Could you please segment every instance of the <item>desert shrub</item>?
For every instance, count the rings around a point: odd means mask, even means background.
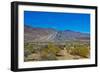
[[[45,51],[42,51],[41,54],[41,60],[56,60],[56,55],[52,53],[49,53]]]
[[[24,46],[24,56],[26,56],[26,57],[30,54],[34,53],[35,51],[35,49],[33,49],[33,45],[30,43],[25,43]]]
[[[74,43],[72,42],[66,42],[66,43],[65,47],[68,53],[75,54],[76,52],[74,48]]]
[[[89,48],[85,45],[76,44],[76,46],[75,44],[73,49],[71,49],[71,54],[75,55],[79,55],[83,57],[88,57],[89,53]]]
[[[60,51],[60,48],[59,48],[52,43],[49,43],[46,48],[42,49],[41,53],[42,59],[49,60],[55,60],[56,58],[56,53]]]
[[[24,52],[24,56],[26,57],[30,54],[32,54],[30,53],[32,52],[27,49],[25,49]]]
[[[79,55],[84,57],[88,57],[89,53],[89,48],[88,48],[84,46],[82,46],[79,50]]]
[[[48,52],[51,52],[55,54],[60,51],[60,48],[55,45],[56,44],[50,43],[48,45],[48,50],[47,48]]]

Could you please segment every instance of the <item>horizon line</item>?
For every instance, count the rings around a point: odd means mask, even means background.
[[[40,28],[47,29],[51,29],[59,31],[71,31],[75,32],[84,33],[90,34],[90,32],[85,32],[73,30],[69,29],[61,30],[54,28],[46,27],[48,28],[44,27],[36,27],[29,25],[24,24],[24,26],[26,26],[32,28]]]

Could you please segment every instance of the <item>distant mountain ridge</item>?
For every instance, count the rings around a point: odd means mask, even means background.
[[[24,28],[24,41],[27,42],[63,42],[73,40],[89,40],[90,38],[90,34],[86,33],[77,32],[69,30],[62,31],[54,30],[56,29],[44,28],[35,28],[28,26],[25,25]]]

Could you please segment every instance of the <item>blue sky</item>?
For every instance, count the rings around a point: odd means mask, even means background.
[[[45,28],[52,28],[58,30],[64,31],[65,30],[70,30],[80,32],[86,33],[90,33],[90,14],[86,14],[72,13],[67,13],[53,12],[43,12],[29,11],[24,11],[24,24],[32,27]]]

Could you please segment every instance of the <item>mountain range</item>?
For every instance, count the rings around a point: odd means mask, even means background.
[[[66,30],[62,31],[50,28],[37,28],[33,27],[35,28],[25,25],[24,26],[24,42],[62,42],[74,40],[87,40],[85,41],[90,40],[90,34],[88,33],[83,33],[70,30]]]

